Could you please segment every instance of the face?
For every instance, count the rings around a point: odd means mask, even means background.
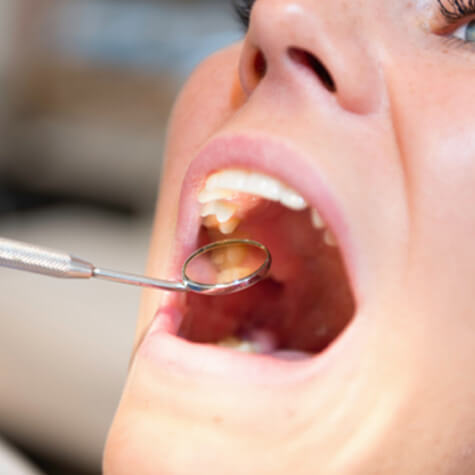
[[[152,292],[145,294],[138,323],[136,346],[123,396],[108,438],[104,460],[105,474],[253,474],[466,474],[475,472],[475,305],[475,152],[473,76],[475,72],[475,9],[471,0],[450,0],[256,0],[244,41],[212,56],[196,70],[178,100],[172,116],[148,273],[161,278],[177,279],[185,256],[204,243],[230,237],[249,237],[268,245],[274,259],[269,278],[251,289],[225,298]],[[214,256],[221,273],[237,272],[246,256],[229,253]]]

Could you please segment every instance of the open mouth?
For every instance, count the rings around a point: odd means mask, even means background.
[[[337,240],[318,209],[308,204],[303,196],[273,176],[247,168],[233,167],[220,169],[208,175],[198,194],[201,219],[197,246],[227,238],[248,238],[265,244],[272,254],[273,262],[270,274],[265,280],[249,290],[228,296],[205,296],[191,293],[186,296],[185,310],[178,334],[182,338],[192,342],[217,346],[248,353],[263,354],[286,360],[302,360],[321,352],[335,341],[352,320],[355,313],[355,301]],[[238,273],[244,257],[239,251],[219,251],[213,258],[226,276]]]

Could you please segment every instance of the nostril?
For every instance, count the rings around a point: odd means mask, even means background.
[[[312,54],[304,50],[297,48],[288,48],[288,54],[291,59],[297,63],[306,67],[314,72],[318,76],[320,80],[327,90],[333,93],[336,92],[336,85],[332,77],[329,72],[321,62]]]
[[[268,64],[264,54],[262,51],[254,46],[244,47],[243,54],[240,59],[239,68],[239,75],[242,88],[246,95],[250,95],[258,86],[267,73],[268,69]]]
[[[262,79],[265,75],[267,71],[267,63],[265,58],[262,52],[258,51],[254,59],[254,71],[256,76],[258,80]]]

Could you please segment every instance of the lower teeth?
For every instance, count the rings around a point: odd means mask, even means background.
[[[266,354],[273,353],[277,347],[276,337],[270,332],[265,330],[256,330],[252,330],[243,337],[242,338],[234,336],[228,337],[218,342],[217,345],[223,347],[247,353]]]
[[[259,353],[258,349],[252,342],[248,341],[240,340],[235,337],[229,337],[217,343],[217,346],[230,349],[241,352],[246,353]]]
[[[274,357],[283,360],[292,361],[296,361],[311,358],[312,354],[307,352],[292,350],[287,350],[269,351],[269,348],[265,348],[257,342],[242,340],[236,337],[228,337],[217,343],[217,346],[228,349],[244,353],[255,354],[270,354]]]

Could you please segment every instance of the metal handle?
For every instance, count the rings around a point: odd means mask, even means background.
[[[92,278],[94,271],[94,266],[88,262],[70,255],[49,249],[28,244],[3,238],[0,238],[0,266],[56,277],[65,278]]]
[[[157,288],[182,292],[187,290],[186,285],[182,282],[164,281],[111,270],[97,268],[91,263],[62,252],[21,242],[11,240],[0,237],[0,266],[54,277],[74,279],[79,278],[87,279],[94,277],[115,282],[144,287]]]

